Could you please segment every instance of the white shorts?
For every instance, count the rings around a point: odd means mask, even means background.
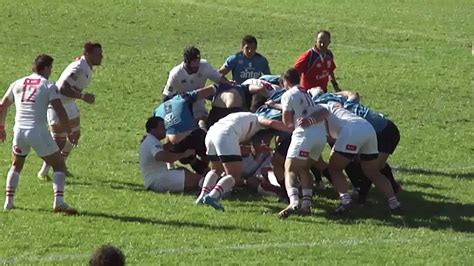
[[[43,157],[54,154],[55,152],[60,151],[56,143],[52,138],[48,130],[45,126],[44,128],[26,129],[20,129],[14,128],[14,133],[12,146],[12,150],[15,155],[21,156],[25,156],[29,154],[31,147],[36,152],[38,156]]]
[[[332,149],[339,152],[354,154],[378,154],[378,150],[377,139],[376,133],[373,127],[369,123],[359,122],[352,122],[354,123],[349,123],[342,128],[336,141]]]
[[[156,192],[183,192],[185,185],[185,170],[168,170],[164,172],[154,175],[146,177],[145,185],[145,189],[149,189]]]
[[[193,105],[193,114],[196,120],[197,119],[201,119],[199,118],[207,117],[209,113],[208,112],[205,106],[205,101],[203,100],[197,100]]]
[[[235,134],[224,132],[218,127],[214,124],[209,130],[206,135],[205,142],[206,147],[208,156],[225,156],[234,155],[241,156],[240,146],[239,139]]]
[[[75,102],[71,102],[69,103],[63,104],[64,107],[68,116],[68,119],[71,120],[79,117],[80,116],[80,112]],[[48,122],[49,125],[59,125],[60,123],[59,119],[56,112],[55,112],[53,108],[49,107],[47,112]]]
[[[287,154],[286,158],[293,158],[297,159],[306,160],[310,158],[314,160],[318,160],[324,148],[326,141],[326,134],[324,125],[318,124],[304,129],[300,128],[296,128],[292,135],[290,145]]]

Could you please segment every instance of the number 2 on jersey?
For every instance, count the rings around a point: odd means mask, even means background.
[[[36,90],[41,81],[40,79],[28,79],[28,78],[24,80],[23,87],[23,91],[21,99],[21,102],[33,103],[35,102]]]

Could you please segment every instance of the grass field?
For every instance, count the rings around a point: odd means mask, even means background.
[[[0,214],[0,264],[84,264],[94,249],[105,243],[112,243],[124,251],[131,265],[180,264],[291,264],[399,264],[472,265],[474,260],[474,139],[472,102],[474,94],[474,57],[471,53],[474,30],[472,0],[442,1],[326,1],[179,0],[173,1],[152,0],[50,1],[0,0],[0,87],[5,91],[10,82],[29,73],[31,60],[39,53],[47,52],[55,58],[54,81],[68,63],[81,52],[81,46],[87,40],[97,40],[103,44],[105,57],[102,66],[96,68],[93,80],[88,90],[98,96],[94,106],[81,103],[82,137],[79,148],[73,151],[68,164],[75,177],[67,180],[66,201],[81,211],[81,216],[69,217],[51,214],[52,194],[51,184],[39,182],[35,176],[41,162],[33,153],[28,159],[16,195],[16,210]],[[400,128],[402,137],[398,150],[390,160],[405,191],[399,196],[407,215],[403,217],[390,217],[380,193],[373,192],[370,207],[358,210],[348,219],[334,220],[327,214],[337,205],[336,194],[330,187],[314,200],[315,209],[312,217],[293,217],[283,222],[274,216],[283,205],[272,198],[234,197],[223,201],[227,211],[221,214],[209,208],[194,206],[194,195],[157,194],[143,191],[137,163],[138,149],[144,122],[158,102],[169,70],[181,60],[182,47],[192,44],[197,45],[206,59],[217,69],[227,56],[239,50],[241,36],[253,33],[259,40],[258,50],[268,58],[273,72],[280,73],[293,64],[296,57],[312,45],[313,32],[326,28],[332,32],[332,47],[338,67],[336,73],[343,88],[359,90],[366,104],[389,116]],[[8,121],[8,141],[0,145],[0,175],[5,176],[10,164],[12,109]]]

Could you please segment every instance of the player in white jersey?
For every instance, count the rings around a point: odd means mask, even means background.
[[[189,149],[181,153],[175,153],[163,149],[160,141],[166,137],[166,130],[163,118],[159,117],[150,117],[147,121],[145,126],[147,133],[142,141],[140,148],[139,159],[141,172],[144,179],[144,185],[145,189],[149,189],[156,192],[164,192],[168,191],[173,192],[194,191],[199,188],[199,182],[202,177],[200,175],[181,169],[168,170],[166,163],[171,163],[184,158],[191,156],[195,154],[194,150]]]
[[[205,87],[207,79],[209,79],[216,83],[225,83],[230,82],[216,70],[205,60],[201,58],[200,51],[196,47],[192,46],[184,49],[183,56],[183,62],[176,66],[170,71],[169,76],[163,91],[163,101],[170,99],[175,95],[180,93],[192,91],[196,89]],[[205,100],[200,100],[193,104],[194,117],[199,121],[199,126],[204,129],[206,128],[205,123],[208,112],[205,106]]]
[[[326,120],[328,137],[336,140],[332,149],[329,160],[329,171],[331,175],[333,183],[339,193],[341,201],[341,205],[336,209],[335,214],[346,214],[350,209],[351,198],[348,192],[348,185],[346,177],[343,172],[346,167],[356,155],[360,155],[360,164],[365,175],[383,192],[387,199],[390,210],[394,213],[400,213],[400,204],[395,195],[392,187],[387,178],[382,175],[379,168],[377,159],[378,155],[378,149],[376,132],[370,123],[366,120],[358,116],[343,108],[339,102],[330,102],[321,105],[329,111]],[[308,121],[303,121],[304,126],[309,125]]]
[[[71,134],[71,130],[67,123],[68,119],[66,112],[59,98],[59,93],[57,87],[53,84],[49,84],[48,79],[52,71],[53,58],[45,54],[37,56],[33,64],[33,74],[22,78],[12,83],[5,94],[0,104],[0,139],[3,143],[6,137],[5,128],[5,119],[9,106],[14,102],[16,108],[14,132],[12,147],[12,166],[7,174],[6,187],[6,198],[4,206],[4,210],[9,210],[14,208],[14,194],[19,182],[20,177],[20,173],[23,168],[26,158],[31,148],[46,162],[52,166],[54,171],[53,180],[54,199],[53,208],[54,212],[62,212],[66,214],[75,214],[78,212],[63,201],[63,197],[65,182],[65,173],[66,167],[65,162],[59,151],[59,149],[49,133],[47,123],[47,111],[49,103],[56,112],[61,122],[66,123],[64,129],[71,143],[75,144],[77,140],[73,134]]]
[[[196,204],[201,202],[211,206],[218,210],[223,210],[222,206],[218,201],[224,193],[228,192],[236,185],[240,186],[245,184],[241,179],[242,167],[241,149],[240,144],[252,140],[252,137],[259,131],[266,128],[271,128],[283,131],[288,131],[281,121],[271,120],[261,117],[256,114],[248,112],[240,112],[230,114],[221,119],[210,128],[206,136],[206,141],[207,154],[211,162],[211,166],[212,170],[206,175],[201,193],[197,199]],[[260,153],[258,150],[261,143],[252,143],[256,154]],[[218,177],[222,173],[226,174],[217,182]]]
[[[287,154],[285,162],[285,184],[290,202],[288,206],[277,215],[281,218],[286,218],[299,209],[301,214],[311,214],[311,205],[313,190],[313,179],[310,172],[310,159],[317,162],[323,150],[326,140],[325,126],[322,122],[327,114],[328,111],[316,105],[312,100],[309,94],[304,91],[299,85],[300,75],[299,71],[293,68],[289,68],[283,75],[283,83],[284,87],[287,91],[283,94],[281,101],[282,117],[283,122],[287,127],[294,128]],[[298,121],[308,117],[314,113],[319,114],[313,122],[317,122],[306,128],[299,126]],[[303,199],[300,207],[299,201],[298,176],[301,184]]]
[[[103,57],[102,52],[102,47],[100,43],[87,42],[84,46],[83,55],[79,58],[67,66],[56,83],[61,95],[61,100],[68,115],[69,119],[69,125],[77,140],[80,136],[80,115],[76,100],[80,99],[89,104],[95,103],[95,95],[84,91],[91,81],[93,72],[92,73],[93,66],[100,65]],[[65,125],[61,123],[56,112],[51,108],[48,109],[48,122],[50,126],[51,134],[61,150],[61,153],[66,160],[73,147],[71,143],[66,141],[66,134]],[[49,166],[44,162],[38,174],[38,178],[43,179],[48,179]]]

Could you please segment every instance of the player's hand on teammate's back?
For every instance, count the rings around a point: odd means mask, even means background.
[[[297,126],[301,126],[301,127],[305,128],[311,125],[311,123],[309,119],[300,117],[300,118],[297,119]]]
[[[91,104],[95,103],[95,95],[90,93],[84,93],[82,97],[82,100],[87,103]]]

